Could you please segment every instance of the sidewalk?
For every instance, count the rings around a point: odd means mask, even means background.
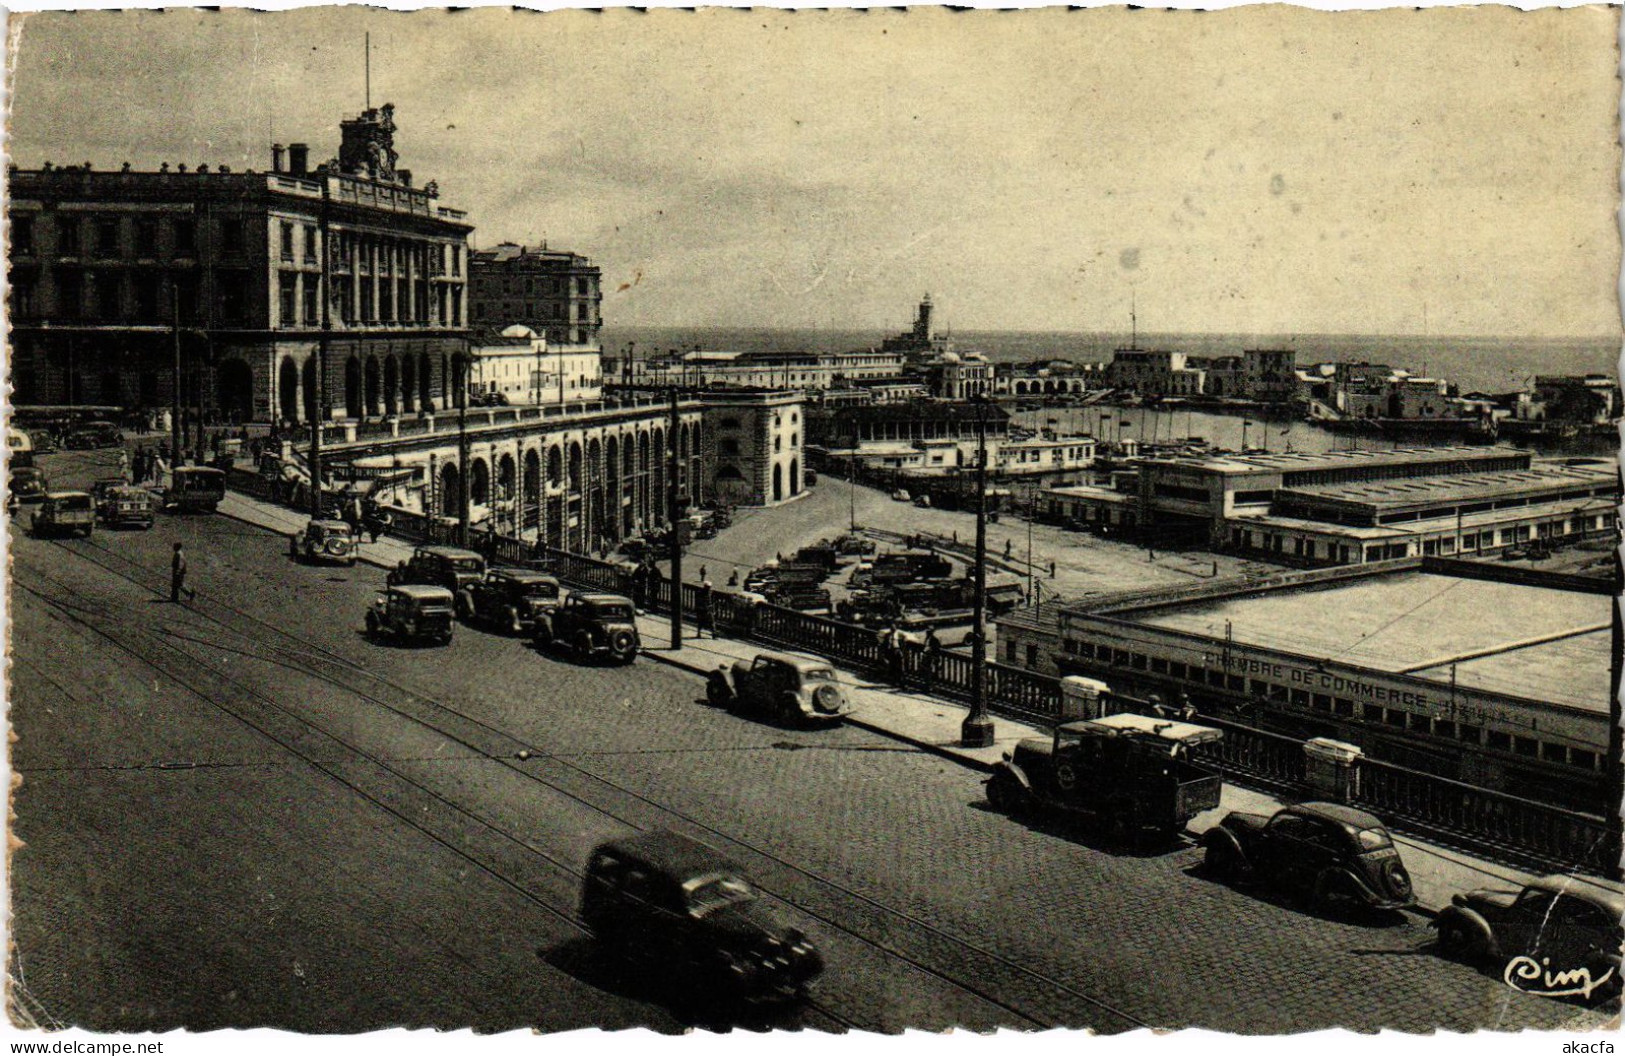
[[[848,723],[951,760],[977,772],[986,773],[1024,737],[1051,738],[1050,730],[995,717],[995,744],[988,748],[960,748],[960,727],[968,709],[956,703],[870,681],[863,675],[836,668],[836,673],[855,710]],[[1453,894],[1481,887],[1520,888],[1532,875],[1397,834],[1395,838],[1413,882],[1421,911],[1431,914],[1448,905]],[[685,625],[682,648],[672,651],[669,617],[642,614],[637,624],[647,658],[703,675],[737,660],[748,661],[761,652],[813,656],[732,639],[695,638],[692,624]],[[303,529],[309,516],[228,490],[218,512],[230,517],[288,537]],[[1225,782],[1219,807],[1193,818],[1186,832],[1198,837],[1230,811],[1273,813],[1284,800]],[[389,570],[411,557],[413,544],[385,535],[377,543],[363,542],[359,550],[361,561]]]

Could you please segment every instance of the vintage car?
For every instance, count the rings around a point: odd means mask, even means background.
[[[390,586],[375,598],[366,615],[365,622],[367,632],[370,637],[390,636],[403,641],[432,641],[442,645],[451,643],[453,629],[453,598],[451,592],[442,587],[419,584]]]
[[[756,713],[783,722],[828,724],[839,721],[853,710],[827,661],[761,653],[750,662],[736,661],[731,670],[724,666],[708,675],[707,696],[712,705]]]
[[[589,858],[582,893],[581,918],[599,941],[621,956],[709,997],[757,1001],[799,998],[823,969],[823,958],[804,933],[789,924],[754,888],[735,865],[709,846],[672,832],[658,830],[600,845]]]
[[[65,447],[71,450],[91,450],[121,446],[124,442],[124,436],[113,423],[106,421],[89,421],[75,427],[66,434]]]
[[[108,494],[115,488],[127,486],[128,482],[123,477],[112,476],[95,479],[89,490],[99,518],[102,514],[104,503]]]
[[[1620,991],[1621,949],[1625,939],[1625,885],[1615,881],[1580,876],[1550,875],[1531,880],[1522,890],[1482,889],[1456,895],[1431,923],[1438,933],[1438,948],[1444,955],[1465,959],[1491,959],[1506,962],[1507,983],[1535,992],[1566,991],[1562,996],[1610,996]],[[1557,986],[1547,985],[1548,974],[1555,980],[1562,973],[1569,973]]]
[[[153,494],[144,488],[122,484],[106,490],[96,509],[97,517],[108,527],[136,527],[149,530],[154,524],[156,503]]]
[[[32,533],[37,537],[78,534],[88,538],[92,535],[95,519],[95,511],[91,495],[83,492],[51,492],[46,495],[39,509],[35,511],[31,523]]]
[[[486,559],[476,552],[447,546],[422,546],[416,548],[410,560],[402,563],[386,577],[389,585],[423,584],[440,586],[455,594],[484,578],[486,571]]]
[[[290,538],[290,555],[310,563],[335,563],[353,567],[358,560],[359,548],[359,537],[346,521],[330,519],[311,519],[301,533]]]
[[[1294,893],[1308,895],[1323,909],[1345,904],[1376,910],[1396,910],[1415,904],[1411,880],[1383,822],[1371,814],[1336,803],[1308,802],[1282,808],[1271,816],[1240,812],[1230,813],[1203,836],[1206,868],[1219,879],[1258,880]]]
[[[13,505],[20,502],[32,503],[43,501],[49,489],[48,481],[43,471],[34,467],[13,467],[10,472],[9,501]]]
[[[1100,824],[1119,839],[1132,841],[1150,837],[1167,840],[1179,833],[1194,815],[1219,805],[1222,775],[1191,760],[1192,749],[1221,740],[1222,730],[1190,723],[1133,714],[1118,714],[1096,719],[1070,721],[1056,726],[1051,739],[1025,738],[996,765],[987,783],[988,803],[1002,812],[1017,814],[1036,806],[1055,809]]]
[[[226,474],[219,469],[202,466],[181,466],[173,469],[171,482],[165,493],[164,507],[186,512],[202,512],[213,513],[224,497]]]
[[[560,605],[561,585],[555,577],[538,571],[503,568],[490,570],[483,579],[463,587],[457,594],[458,615],[466,621],[485,623],[502,629],[516,636],[535,631],[538,621]]]
[[[606,658],[621,664],[630,664],[636,659],[640,644],[632,601],[624,596],[605,593],[574,593],[555,609],[542,615],[536,622],[534,641],[538,649],[561,644],[583,658]]]

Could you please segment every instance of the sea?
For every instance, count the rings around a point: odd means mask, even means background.
[[[1504,393],[1529,388],[1535,375],[1606,374],[1618,377],[1621,352],[1620,338],[1556,338],[1327,334],[1224,334],[1022,331],[960,331],[947,336],[956,352],[980,352],[996,363],[1059,359],[1083,363],[1109,361],[1113,350],[1130,346],[1207,356],[1234,355],[1248,348],[1294,349],[1299,367],[1324,362],[1371,362],[1457,383],[1462,392]],[[799,352],[845,351],[877,347],[888,334],[874,330],[618,327],[606,325],[603,332],[604,351],[617,354],[633,341],[638,356],[677,350]]]

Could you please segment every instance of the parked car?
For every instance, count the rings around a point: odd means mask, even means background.
[[[536,622],[534,641],[538,649],[560,644],[584,659],[606,658],[621,664],[630,664],[636,659],[640,644],[632,601],[624,596],[605,593],[577,593],[571,595],[554,610],[541,616]]]
[[[14,467],[10,471],[9,502],[13,505],[20,502],[31,503],[43,501],[49,489],[48,480],[43,471],[35,467]]]
[[[581,917],[596,938],[617,954],[709,996],[759,1001],[799,998],[824,967],[822,956],[809,940],[763,900],[737,867],[711,847],[672,832],[656,831],[599,845],[590,856],[583,887]]]
[[[473,551],[446,546],[422,546],[415,549],[411,559],[389,573],[386,578],[389,585],[423,584],[440,586],[455,594],[472,584],[483,579],[486,572],[486,562],[483,556]]]
[[[450,591],[442,587],[420,584],[390,586],[375,598],[366,615],[365,624],[369,637],[389,636],[406,641],[432,641],[442,645],[451,643],[453,630],[453,599]]]
[[[1098,719],[1067,722],[1055,727],[1051,739],[1025,738],[996,765],[987,783],[987,799],[994,808],[1014,815],[1036,806],[1066,812],[1105,826],[1121,839],[1134,840],[1150,835],[1163,840],[1174,837],[1197,814],[1219,805],[1222,775],[1192,760],[1192,749],[1221,740],[1221,729],[1133,714],[1119,714]]]
[[[291,554],[309,563],[335,563],[353,567],[358,559],[359,538],[350,525],[342,520],[312,518],[303,531],[290,538]]]
[[[90,450],[121,446],[124,442],[124,436],[113,423],[106,421],[92,421],[83,423],[69,431],[66,436],[65,447],[71,450]]]
[[[900,488],[893,491],[892,496],[892,500],[903,502],[910,502],[912,498],[909,492],[905,489]]]
[[[104,525],[111,527],[136,527],[145,530],[154,526],[156,503],[152,493],[144,488],[125,485],[107,490],[103,500],[97,509],[97,515]]]
[[[84,492],[52,492],[47,494],[31,521],[31,531],[37,537],[78,534],[88,538],[93,534],[95,511],[91,496]]]
[[[1260,881],[1295,893],[1311,895],[1318,906],[1330,907],[1343,902],[1370,909],[1392,910],[1414,905],[1415,898],[1410,878],[1384,824],[1372,814],[1339,804],[1311,802],[1285,807],[1271,816],[1233,811],[1204,835],[1205,865],[1218,878]]]
[[[559,605],[562,591],[559,581],[554,577],[541,572],[522,569],[492,569],[483,579],[464,586],[457,596],[458,613],[467,622],[481,622],[499,627],[516,636],[535,631],[538,622]]]
[[[1521,889],[1481,889],[1453,896],[1452,904],[1441,911],[1433,921],[1440,951],[1451,957],[1509,962],[1505,972],[1510,983],[1519,966],[1509,963],[1517,960],[1541,969],[1539,976],[1521,974],[1519,988],[1541,992],[1555,989],[1545,984],[1547,974],[1584,972],[1583,981],[1593,989],[1573,996],[1612,996],[1621,990],[1621,947],[1625,940],[1625,886],[1619,882],[1579,876],[1549,875],[1532,880]],[[1558,989],[1583,990],[1580,976],[1570,975]]]
[[[828,724],[838,722],[853,709],[828,662],[771,654],[759,654],[752,662],[736,661],[731,669],[724,666],[708,675],[707,696],[712,705],[756,713],[784,722]]]

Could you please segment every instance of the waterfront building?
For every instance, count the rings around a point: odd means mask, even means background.
[[[842,464],[855,461],[866,469],[896,471],[912,477],[949,476],[976,469],[978,457],[978,441],[965,438],[942,438],[911,441],[866,441],[853,448],[830,448],[826,453],[830,460]],[[987,440],[988,473],[999,478],[1053,476],[1087,471],[1094,463],[1097,442],[1091,436],[1043,436],[1018,438],[1000,437]]]
[[[851,450],[866,442],[908,442],[944,439],[976,439],[979,417],[985,419],[986,435],[991,439],[1003,438],[1009,434],[1010,413],[995,404],[958,403],[938,400],[915,400],[910,402],[837,408],[812,416],[810,442],[829,450]]]
[[[1142,534],[1202,539],[1214,550],[1263,554],[1277,561],[1303,565],[1359,564],[1411,556],[1484,555],[1535,542],[1567,543],[1614,532],[1620,487],[1616,462],[1600,460],[1535,461],[1530,452],[1498,447],[1431,447],[1382,451],[1226,454],[1134,460],[1132,472],[1114,474],[1112,484],[1052,488],[1044,492],[1045,509],[1052,517],[1130,529]]]
[[[499,330],[515,323],[529,327],[555,347],[600,348],[601,321],[600,269],[586,258],[573,252],[504,242],[490,249],[476,249],[470,254],[469,301],[472,322]]]
[[[184,402],[208,415],[239,422],[361,419],[441,408],[452,390],[453,357],[466,347],[467,214],[440,203],[436,184],[419,185],[395,162],[393,108],[387,105],[343,122],[339,156],[312,169],[308,145],[273,146],[270,173],[164,164],[157,172],[50,166],[11,171],[9,268],[13,401],[19,404],[101,404],[136,409],[165,408],[173,397],[174,324],[182,328]],[[323,387],[316,375],[324,321],[329,325]],[[318,391],[327,392],[327,406],[317,409]]]
[[[1000,364],[995,366],[994,389],[995,394],[1016,397],[1062,395],[1081,395],[1089,391],[1108,388],[1104,364],[1094,363],[1079,364],[1064,360],[1043,360],[1022,364]]]
[[[603,395],[602,358],[596,348],[573,345],[550,347],[546,339],[527,326],[516,324],[497,332],[476,327],[469,350],[469,388],[471,404],[496,403],[507,405],[564,405],[572,402],[597,400]]]
[[[1125,389],[1143,396],[1194,396],[1206,392],[1206,371],[1190,366],[1186,353],[1161,350],[1116,349],[1105,370],[1106,381],[1113,388]]]
[[[917,365],[911,371],[917,376],[923,377],[930,394],[940,399],[951,400],[967,400],[991,395],[993,391],[994,367],[983,354],[972,352],[962,354],[951,351],[945,351]]]
[[[1105,681],[1116,692],[1140,700],[1154,693],[1172,705],[1186,698],[1198,711],[1297,739],[1326,737],[1357,746],[1370,760],[1599,814],[1616,809],[1608,791],[1612,587],[1503,566],[1411,558],[1368,567],[1297,572],[1111,595],[1047,608],[1017,610],[996,620],[999,660],[1052,675],[1081,675]]]
[[[902,381],[904,357],[902,353],[864,350],[831,353],[811,352],[741,352],[692,349],[632,358],[633,380],[642,385],[708,388],[774,389],[799,392],[817,392],[873,383]]]
[[[804,471],[805,409],[799,395],[770,390],[754,391],[718,391],[703,392],[697,397],[704,410],[699,443],[702,495],[730,505],[768,506],[790,501],[804,494]]]
[[[951,351],[951,344],[945,336],[939,336],[935,331],[933,321],[934,306],[930,294],[926,293],[918,306],[912,328],[883,341],[880,351],[901,353],[913,360],[929,359]]]
[[[1528,420],[1551,421],[1584,424],[1605,424],[1617,420],[1621,413],[1621,388],[1613,376],[1592,374],[1573,376],[1537,376],[1534,380],[1533,392],[1524,413],[1517,416]]]

